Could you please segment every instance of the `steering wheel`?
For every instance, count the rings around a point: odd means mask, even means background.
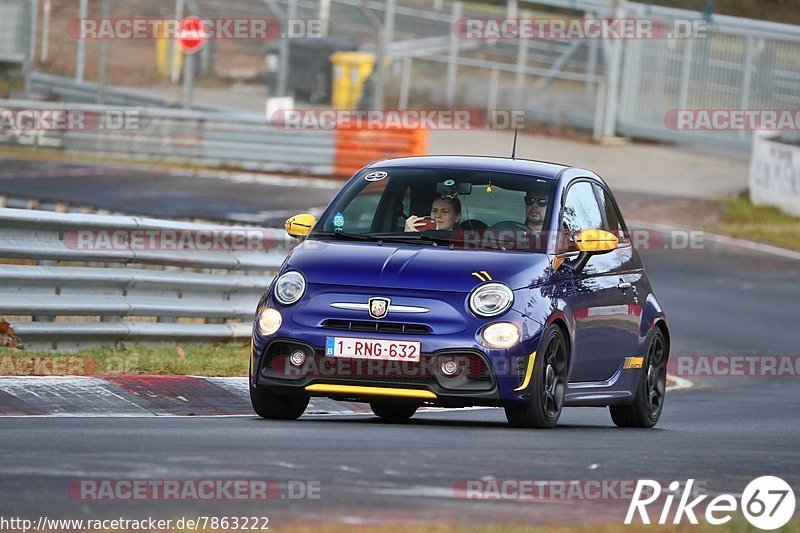
[[[501,221],[492,225],[490,229],[495,230],[511,230],[528,231],[528,228],[524,224],[513,221]]]

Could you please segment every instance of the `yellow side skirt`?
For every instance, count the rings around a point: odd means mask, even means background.
[[[436,399],[437,397],[435,393],[426,390],[394,388],[363,386],[340,385],[326,384],[314,384],[304,387],[307,392],[333,394],[348,394],[370,396],[381,396],[426,399]]]

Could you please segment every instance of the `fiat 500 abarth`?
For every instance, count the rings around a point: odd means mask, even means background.
[[[665,315],[655,297],[613,195],[601,177],[584,169],[527,160],[485,157],[423,156],[380,161],[361,169],[344,186],[317,220],[306,213],[286,220],[287,233],[303,241],[290,253],[256,310],[249,373],[250,395],[256,414],[268,419],[297,419],[314,396],[369,403],[375,415],[390,420],[408,420],[420,406],[464,407],[481,405],[502,407],[511,426],[547,428],[555,427],[564,406],[608,406],[615,425],[631,427],[653,427],[663,410],[670,339]]]

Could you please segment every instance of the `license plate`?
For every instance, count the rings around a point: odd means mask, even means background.
[[[403,361],[420,362],[421,346],[420,342],[340,337],[328,337],[326,344],[326,356],[396,361]]]

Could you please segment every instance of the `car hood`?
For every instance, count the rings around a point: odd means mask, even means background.
[[[444,247],[368,243],[336,242],[308,240],[293,250],[283,270],[297,270],[303,273],[309,284],[351,285],[365,287],[432,290],[468,292],[487,279],[502,282],[515,289],[542,283],[547,275],[549,262],[545,254],[535,253],[451,249]]]

